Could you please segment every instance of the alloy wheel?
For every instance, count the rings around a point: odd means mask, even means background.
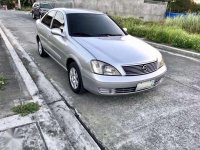
[[[77,89],[79,85],[79,79],[78,74],[75,68],[73,66],[70,70],[69,77],[70,75],[70,83],[73,89]]]
[[[42,46],[40,40],[38,43],[38,51],[41,56],[42,54]]]

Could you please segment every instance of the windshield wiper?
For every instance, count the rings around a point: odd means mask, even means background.
[[[76,33],[72,33],[72,36],[79,36],[90,37],[95,36],[90,34],[79,32],[81,33],[78,32]]]
[[[102,34],[97,34],[97,36],[122,36],[122,34],[113,34],[106,33]]]

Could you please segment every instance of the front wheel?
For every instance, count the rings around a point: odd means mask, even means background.
[[[48,55],[44,50],[40,40],[38,40],[38,52],[41,57],[48,57]]]
[[[85,88],[84,90],[81,74],[78,66],[75,62],[72,62],[69,67],[68,70],[68,77],[69,83],[71,88],[74,93],[80,94],[85,92]]]

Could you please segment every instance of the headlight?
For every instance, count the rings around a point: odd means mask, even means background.
[[[106,63],[100,61],[94,60],[92,60],[91,63],[92,68],[94,73],[102,75],[108,75],[115,76],[119,76],[121,75],[117,69],[116,69],[112,66]]]
[[[163,60],[162,56],[158,58],[158,69],[165,65],[164,58]]]

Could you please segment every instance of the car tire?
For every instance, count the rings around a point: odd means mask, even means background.
[[[38,45],[38,52],[41,57],[48,57],[48,55],[44,50],[44,49],[40,40],[39,39],[37,43]]]
[[[32,11],[32,18],[35,19],[36,19],[36,17],[34,13]]]
[[[73,92],[77,94],[81,94],[85,92],[84,86],[83,85],[82,78],[80,70],[78,66],[75,62],[73,62],[69,65],[68,72],[68,78],[70,86]]]

